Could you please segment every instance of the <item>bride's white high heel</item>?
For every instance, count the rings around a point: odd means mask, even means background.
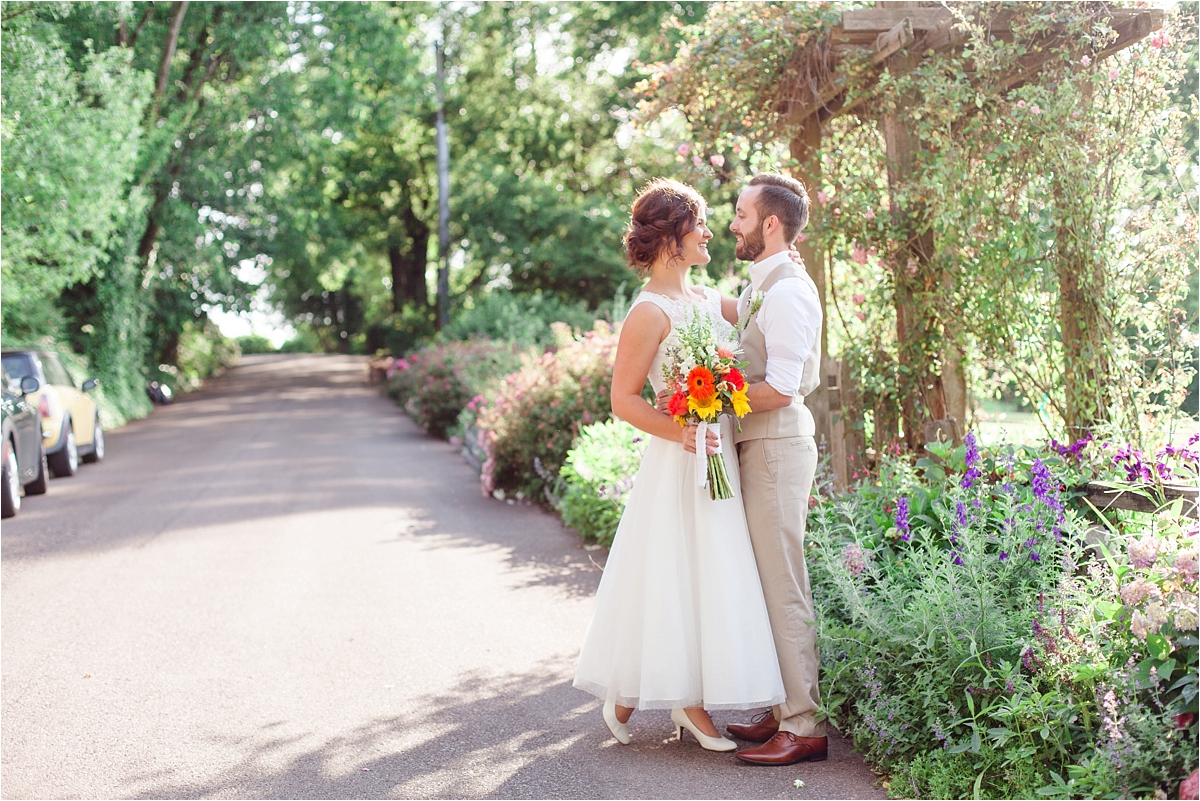
[[[608,699],[603,706],[603,718],[611,733],[618,742],[624,745],[630,744],[631,738],[626,724],[620,722],[616,715],[616,705],[614,699]]]
[[[676,737],[682,741],[682,730],[687,729],[697,740],[703,749],[712,751],[725,752],[737,750],[736,743],[723,737],[712,737],[702,733],[690,719],[684,709],[676,707],[671,712],[671,719],[676,727]]]

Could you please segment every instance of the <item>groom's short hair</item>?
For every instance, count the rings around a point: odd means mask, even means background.
[[[809,214],[809,199],[804,185],[798,180],[789,176],[775,173],[761,173],[753,177],[749,182],[749,186],[762,187],[755,204],[760,221],[772,215],[776,216],[781,222],[786,241],[790,244],[795,240],[808,222]]]

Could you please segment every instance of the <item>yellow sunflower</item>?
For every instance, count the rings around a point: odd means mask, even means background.
[[[734,414],[739,418],[744,416],[752,410],[747,398],[747,389],[731,392],[731,400]]]
[[[714,394],[700,401],[693,397],[689,397],[688,402],[688,409],[696,414],[702,419],[706,421],[714,419],[720,414],[723,409],[722,401]]]

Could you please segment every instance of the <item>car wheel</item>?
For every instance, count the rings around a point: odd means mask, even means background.
[[[81,459],[85,463],[96,463],[103,460],[105,452],[104,434],[97,415],[94,425],[93,440],[93,449],[89,453],[82,455]]]
[[[54,477],[69,477],[76,473],[79,463],[79,456],[72,425],[68,422],[66,430],[64,446],[57,452],[50,456],[49,465]]]
[[[20,509],[21,501],[21,489],[18,464],[15,449],[11,440],[6,439],[3,444],[3,461],[0,467],[0,517],[7,518],[15,516]]]
[[[49,471],[47,463],[47,458],[43,449],[39,448],[39,458],[38,473],[35,479],[31,482],[25,485],[24,491],[26,496],[35,495],[41,495],[47,492],[49,476]]]
[[[40,446],[36,449],[42,452],[37,455],[37,477],[25,485],[25,495],[42,495],[46,494],[46,490],[50,485],[50,469],[46,462],[46,453]]]

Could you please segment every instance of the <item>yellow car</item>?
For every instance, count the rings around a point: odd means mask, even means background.
[[[98,379],[90,378],[78,384],[56,353],[39,350],[5,350],[1,355],[4,370],[17,382],[30,375],[41,383],[39,390],[27,396],[27,400],[36,406],[39,412],[44,450],[51,473],[56,477],[72,476],[81,462],[97,462],[103,459],[105,451],[103,431],[96,403],[87,393],[99,385]]]

